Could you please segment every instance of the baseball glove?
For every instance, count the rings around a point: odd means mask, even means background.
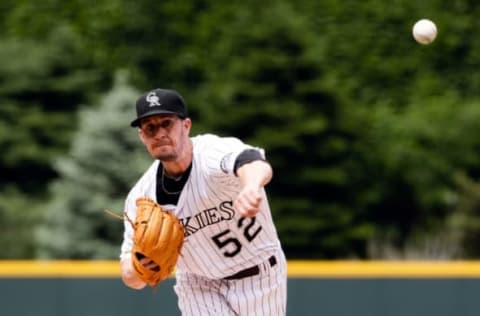
[[[184,239],[184,229],[177,217],[170,212],[162,209],[159,205],[149,198],[143,197],[136,200],[137,208],[135,222],[130,221],[133,226],[134,230],[132,257],[134,269],[138,277],[150,286],[154,287],[171,275],[177,262]],[[140,261],[144,258],[150,259],[157,265],[154,269],[144,266]]]

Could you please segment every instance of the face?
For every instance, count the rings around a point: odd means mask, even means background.
[[[141,121],[139,131],[140,138],[146,147],[151,156],[162,161],[168,162],[178,160],[187,148],[187,145],[189,141],[189,135],[191,124],[191,120],[187,118],[185,119],[181,119],[177,116],[173,115],[156,115],[145,118]]]

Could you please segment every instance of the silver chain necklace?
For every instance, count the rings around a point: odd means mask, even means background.
[[[165,182],[165,174],[166,172],[164,167],[162,166],[161,184],[162,190],[164,192],[167,194],[173,195],[177,195],[181,193],[182,189],[176,192],[171,192],[166,189]],[[181,176],[177,178],[172,178],[173,180],[178,181],[183,177]]]

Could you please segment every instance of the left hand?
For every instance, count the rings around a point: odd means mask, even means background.
[[[146,283],[139,278],[138,277],[134,271],[132,260],[130,257],[126,257],[128,258],[121,259],[120,263],[121,265],[121,272],[122,280],[126,286],[130,287],[130,288],[138,290],[143,289],[146,285]]]
[[[154,271],[159,271],[160,269],[160,268],[154,261],[150,259],[145,257],[145,258],[140,259],[140,263],[147,269]]]
[[[254,217],[258,212],[262,201],[262,197],[260,188],[253,186],[245,186],[240,192],[234,202],[234,208],[244,217]]]

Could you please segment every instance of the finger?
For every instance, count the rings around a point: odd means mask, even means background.
[[[140,262],[145,268],[150,269],[152,270],[157,268],[158,266],[154,261],[148,258],[142,258],[140,261]]]
[[[260,204],[261,200],[261,195],[259,194],[255,191],[247,191],[240,195],[238,200],[247,207],[256,207]]]
[[[258,213],[258,209],[248,209],[243,215],[245,217],[249,217],[247,218],[253,217]]]
[[[258,212],[260,207],[253,205],[247,203],[247,204],[238,203],[235,207],[240,214],[244,217],[251,217],[255,216]]]

